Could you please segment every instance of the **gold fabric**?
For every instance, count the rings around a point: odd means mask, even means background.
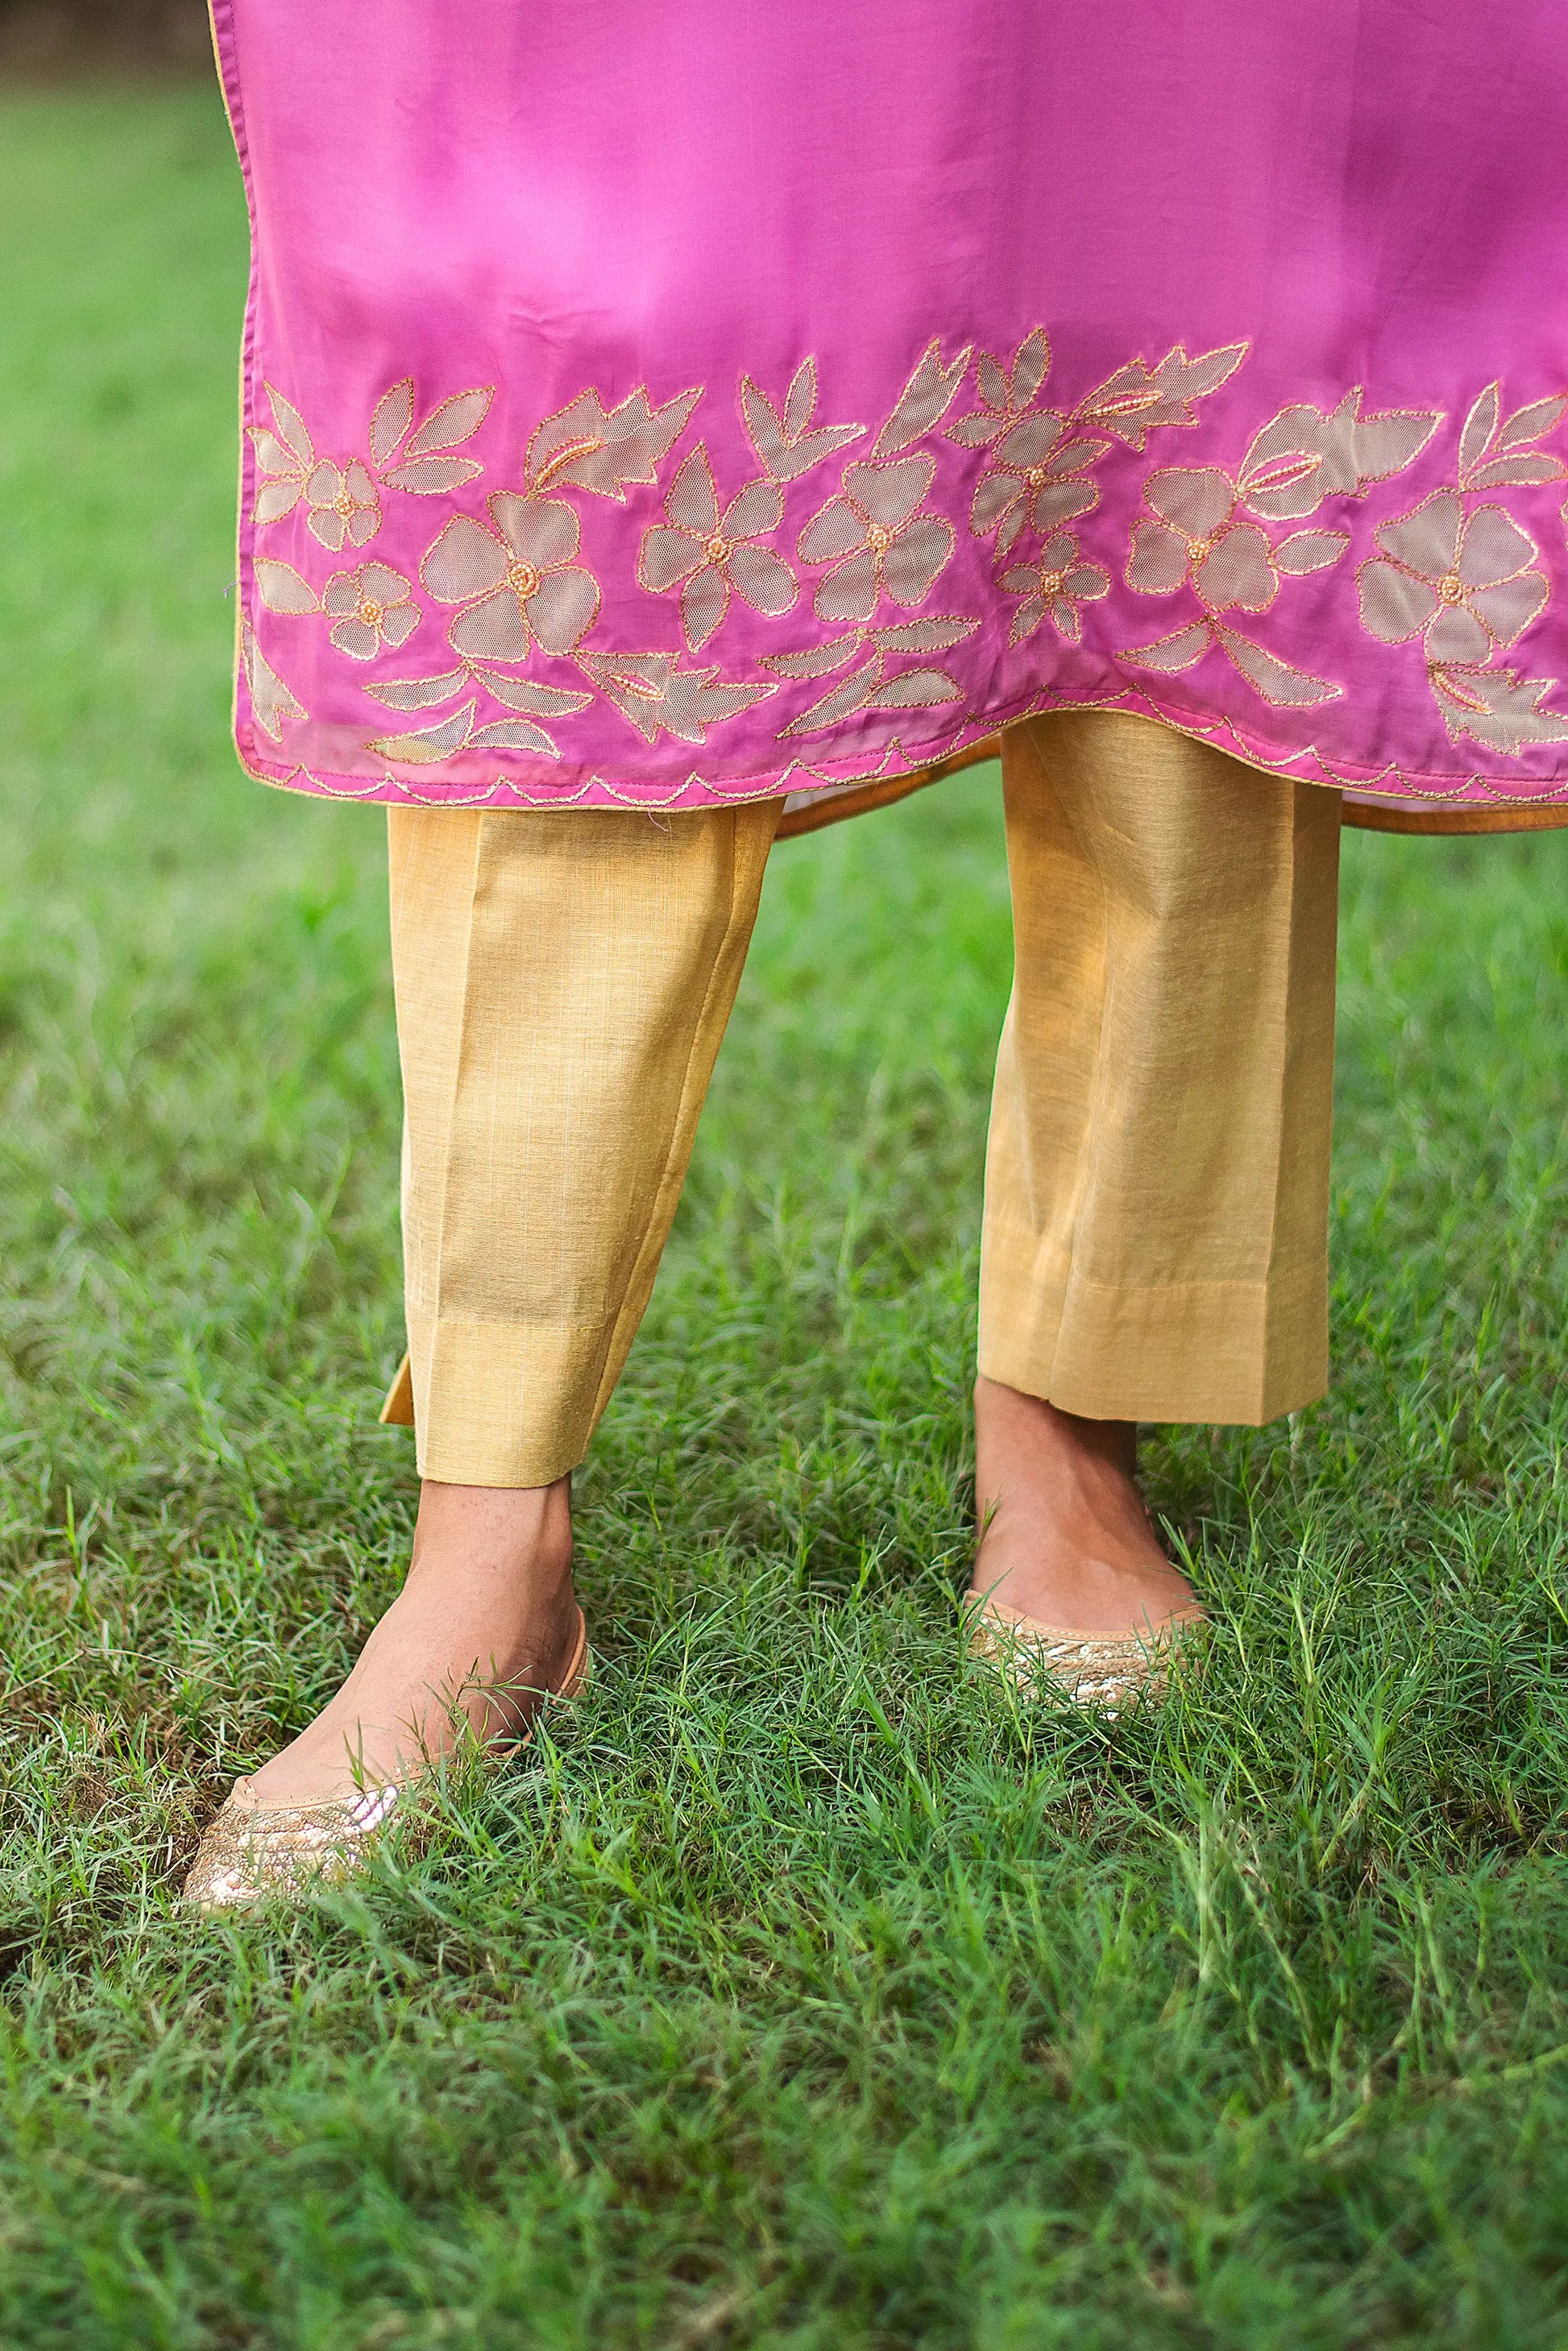
[[[1054,715],[1009,731],[1002,750],[1019,967],[998,1064],[988,1161],[981,1289],[980,1367],[991,1376],[1097,1417],[1259,1422],[1321,1394],[1326,1376],[1326,1239],[1339,796],[1245,769],[1207,747],[1130,716]],[[410,1359],[385,1416],[415,1422],[422,1475],[472,1485],[543,1485],[580,1460],[644,1310],[689,1158],[697,1116],[741,972],[780,801],[685,813],[390,811],[393,958],[406,1104],[403,1202]]]
[[[1004,737],[1004,787],[1015,926],[1016,981],[999,1051],[988,1162],[980,1292],[979,1364],[988,1376],[1092,1418],[1261,1423],[1319,1396],[1327,1384],[1327,1244],[1340,797],[1322,787],[1260,776],[1197,741],[1122,714],[1064,714]]]
[[[741,973],[780,802],[661,818],[631,811],[468,813],[394,807],[389,812],[393,969],[404,1083],[403,1227],[412,1396],[421,1474],[446,1482],[507,1487],[547,1484],[580,1461],[644,1311],[689,1159],[696,1122]]]

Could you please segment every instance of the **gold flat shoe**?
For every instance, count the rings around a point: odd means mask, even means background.
[[[312,1804],[250,1804],[240,1801],[238,1781],[202,1839],[180,1896],[181,1906],[209,1914],[267,1901],[297,1901],[313,1889],[342,1882],[360,1868],[398,1815],[407,1813],[431,1775],[422,1771],[401,1782],[388,1782]],[[578,1635],[570,1667],[559,1690],[548,1694],[546,1703],[568,1702],[581,1696],[591,1678],[591,1664],[585,1623],[580,1608]],[[522,1740],[494,1754],[493,1761],[502,1761],[528,1744],[531,1730]]]
[[[1052,1627],[998,1600],[987,1598],[969,1621],[968,1653],[975,1660],[1009,1678],[1026,1695],[1038,1695],[1042,1680],[1056,1684],[1081,1705],[1109,1715],[1116,1715],[1142,1695],[1157,1699],[1167,1687],[1169,1656],[1175,1641],[1204,1621],[1200,1618],[1167,1622],[1142,1635],[1110,1635]]]

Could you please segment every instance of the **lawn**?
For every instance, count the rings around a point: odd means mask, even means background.
[[[579,1483],[581,1576],[602,1667],[591,1700],[521,1766],[450,1792],[426,1845],[291,1920],[194,1926],[172,1907],[183,1863],[226,1782],[308,1718],[399,1580],[416,1496],[410,1439],[373,1417],[401,1343],[395,1197],[398,1103],[377,814],[294,800],[242,779],[226,745],[235,352],[245,269],[238,182],[216,98],[204,91],[0,103],[0,2343],[23,2347],[871,2351],[1568,2346],[1568,1546],[1563,1489],[1568,1425],[1568,833],[1478,843],[1347,840],[1334,1228],[1336,1383],[1326,1405],[1263,1432],[1150,1432],[1149,1489],[1218,1619],[1204,1673],[1118,1729],[975,1682],[960,1663],[979,1160],[1010,949],[994,772],[780,850],[670,1254],[631,1369]]]

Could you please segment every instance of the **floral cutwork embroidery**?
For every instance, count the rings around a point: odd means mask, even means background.
[[[280,743],[284,720],[303,720],[308,715],[260,652],[253,629],[243,623],[240,633],[240,659],[251,704],[258,726],[273,741]]]
[[[1143,495],[1155,519],[1134,521],[1124,578],[1134,591],[1153,597],[1188,591],[1201,606],[1201,618],[1153,643],[1124,649],[1124,659],[1137,666],[1170,674],[1191,668],[1212,650],[1219,651],[1261,698],[1274,706],[1306,707],[1342,696],[1343,686],[1289,664],[1222,616],[1234,611],[1258,615],[1272,608],[1285,578],[1307,576],[1337,564],[1350,545],[1350,533],[1334,528],[1298,530],[1274,540],[1260,525],[1312,515],[1331,494],[1364,497],[1368,488],[1412,462],[1441,421],[1439,412],[1389,412],[1363,419],[1358,386],[1330,414],[1303,403],[1284,408],[1257,434],[1234,474],[1219,466],[1157,469],[1145,479]]]
[[[1391,411],[1362,417],[1362,387],[1354,387],[1330,413],[1305,403],[1286,406],[1256,435],[1238,473],[1246,503],[1256,515],[1273,521],[1302,520],[1333,494],[1364,498],[1370,488],[1405,470],[1424,449],[1441,421],[1441,411]]]
[[[1431,693],[1452,741],[1470,737],[1511,757],[1532,744],[1568,740],[1568,718],[1540,707],[1559,681],[1530,678],[1493,663],[1498,652],[1511,646],[1546,608],[1551,590],[1535,541],[1500,505],[1468,503],[1488,489],[1561,480],[1568,471],[1561,459],[1532,445],[1558,426],[1568,411],[1568,396],[1551,396],[1502,418],[1500,385],[1493,383],[1479,395],[1460,433],[1455,487],[1435,491],[1410,511],[1381,525],[1375,535],[1377,552],[1360,564],[1357,580],[1362,623],[1385,645],[1421,641]]]
[[[1082,632],[1082,604],[1105,598],[1111,586],[1109,575],[1100,565],[1082,560],[1076,538],[1070,532],[1060,532],[1046,542],[1034,564],[1018,567],[1001,573],[1001,587],[1023,600],[1015,612],[1009,631],[1009,644],[1019,644],[1035,632],[1048,616],[1062,636],[1078,643]]]
[[[798,549],[802,562],[831,567],[816,586],[812,601],[818,617],[825,622],[870,621],[883,594],[906,609],[923,601],[951,556],[956,538],[951,525],[939,516],[919,511],[936,473],[933,458],[911,456],[886,463],[852,461],[844,468],[841,489],[803,527]]]
[[[964,689],[949,671],[931,666],[889,671],[890,660],[907,653],[928,654],[950,649],[977,633],[979,622],[959,616],[935,616],[847,635],[796,654],[764,656],[764,664],[782,679],[798,681],[827,677],[864,653],[866,657],[840,684],[781,730],[781,738],[819,733],[862,711],[925,709],[962,702]]]
[[[851,460],[842,470],[840,488],[805,525],[797,542],[802,563],[828,568],[813,592],[813,609],[821,621],[870,622],[883,595],[906,609],[924,601],[953,553],[956,534],[943,516],[921,510],[936,474],[934,458],[902,455],[942,420],[967,374],[972,346],[944,365],[938,342],[933,340],[916,364],[874,443],[870,460]]]
[[[655,594],[680,588],[683,628],[689,650],[698,652],[726,619],[732,591],[761,614],[775,618],[792,608],[800,588],[793,571],[764,541],[782,521],[784,496],[775,480],[748,483],[722,512],[705,444],[699,444],[682,463],[665,496],[666,526],[654,525],[643,535],[638,569],[639,583]]]
[[[651,746],[664,731],[688,744],[702,745],[708,727],[736,716],[779,690],[774,686],[719,681],[716,667],[681,672],[676,655],[662,653],[598,654],[583,653],[580,665],[601,693],[614,705]]]
[[[1012,599],[1007,642],[1017,647],[1045,628],[1081,642],[1086,608],[1108,597],[1113,580],[1071,527],[1097,509],[1115,443],[1141,453],[1155,430],[1195,426],[1197,404],[1236,372],[1249,345],[1130,361],[1070,406],[1045,402],[1051,343],[1037,327],[1006,363],[967,344],[949,360],[930,342],[864,455],[845,458],[835,486],[795,534],[795,551],[814,571],[812,611],[840,632],[827,643],[759,657],[774,683],[726,676],[668,651],[602,652],[589,642],[601,611],[599,580],[580,558],[580,519],[560,493],[580,491],[624,506],[633,487],[655,487],[700,399],[700,387],[656,403],[641,385],[612,407],[591,389],[544,419],[527,444],[520,488],[491,494],[482,514],[451,513],[423,554],[419,577],[434,602],[455,608],[446,631],[456,664],[433,675],[366,680],[371,697],[413,724],[372,742],[381,756],[423,767],[487,749],[561,757],[550,729],[603,700],[651,746],[664,737],[691,744],[789,684],[824,687],[779,735],[815,737],[862,713],[934,710],[963,704],[966,687],[940,657],[980,631],[983,614],[925,614],[877,625],[883,600],[908,613],[927,601],[956,549],[949,495],[932,504],[938,459],[915,444],[933,434],[980,458],[967,502],[972,536],[992,542],[992,604]],[[1265,704],[1298,708],[1340,697],[1344,687],[1285,662],[1238,623],[1271,610],[1288,582],[1342,563],[1351,533],[1332,524],[1296,528],[1331,498],[1360,499],[1411,465],[1443,421],[1437,410],[1364,413],[1359,386],[1329,409],[1291,402],[1255,434],[1240,464],[1158,467],[1145,476],[1123,572],[1134,595],[1191,599],[1195,618],[1121,656],[1134,667],[1174,674],[1218,651]],[[1511,758],[1531,746],[1568,740],[1568,719],[1541,706],[1556,681],[1524,677],[1500,658],[1545,611],[1551,591],[1536,542],[1495,495],[1563,478],[1568,465],[1536,445],[1568,415],[1568,393],[1505,414],[1494,383],[1465,419],[1452,482],[1378,527],[1355,576],[1366,632],[1386,646],[1420,643],[1431,694],[1453,741],[1468,737]],[[366,666],[411,640],[421,619],[411,581],[384,563],[351,559],[378,531],[389,494],[446,495],[484,471],[461,452],[492,405],[487,388],[452,394],[420,422],[413,377],[376,402],[361,455],[322,457],[297,408],[267,385],[272,425],[250,427],[260,476],[253,515],[262,527],[299,508],[311,538],[350,560],[318,588],[289,562],[254,555],[255,592],[269,613],[321,619],[336,652]],[[818,423],[817,362],[805,359],[779,401],[743,375],[737,402],[762,475],[721,497],[706,441],[688,450],[663,490],[664,517],[643,528],[635,578],[650,595],[678,598],[686,655],[699,655],[739,603],[769,620],[796,609],[802,584],[780,547],[788,486],[866,437],[865,423]],[[246,622],[240,654],[259,730],[275,742],[305,713]],[[583,691],[517,674],[538,657],[574,663]],[[974,360],[974,409],[944,425]]]
[[[747,376],[741,377],[738,393],[740,411],[749,440],[767,475],[781,485],[794,480],[837,451],[862,437],[866,428],[860,423],[811,428],[818,396],[816,360],[810,356],[795,370],[781,409]]]
[[[421,566],[421,580],[435,601],[465,606],[447,632],[455,652],[477,660],[522,662],[537,643],[547,654],[570,654],[598,614],[601,592],[591,572],[571,562],[580,548],[580,529],[576,514],[564,502],[501,492],[486,500],[496,530],[492,533],[466,515],[453,517],[426,552]]]
[[[1067,411],[1034,406],[1051,368],[1050,344],[1044,328],[1037,328],[1020,343],[1009,371],[991,355],[982,354],[976,375],[981,406],[948,429],[947,437],[966,447],[986,447],[991,452],[974,492],[969,526],[977,538],[995,535],[995,558],[999,567],[1026,527],[1042,536],[1096,508],[1101,494],[1092,471],[1113,445],[1107,433],[1141,450],[1149,433],[1164,426],[1195,426],[1194,402],[1226,381],[1246,356],[1246,343],[1226,346],[1193,360],[1177,345],[1153,370],[1140,358],[1117,371]]]
[[[1150,432],[1164,428],[1192,429],[1197,424],[1194,403],[1219,388],[1240,365],[1250,347],[1245,340],[1188,359],[1184,347],[1176,345],[1152,370],[1140,356],[1115,372],[1078,404],[1073,415],[1081,426],[1106,431],[1141,455]]]
[[[613,409],[607,410],[596,390],[586,391],[539,424],[530,440],[526,459],[527,491],[533,496],[548,488],[572,486],[624,504],[628,486],[655,483],[659,465],[679,436],[702,395],[700,387],[684,392],[655,409],[650,402],[645,387],[638,387]]]
[[[258,593],[267,610],[290,618],[322,613],[333,622],[328,633],[336,649],[354,659],[371,661],[386,647],[398,648],[413,633],[421,616],[407,579],[379,561],[331,575],[319,596],[295,568],[276,559],[257,556],[252,562]]]
[[[357,569],[333,574],[322,591],[321,609],[334,622],[328,634],[337,650],[355,660],[373,660],[385,647],[399,648],[416,629],[421,614],[412,600],[411,581],[383,564],[372,561]]]
[[[522,490],[494,493],[486,501],[493,529],[463,514],[450,518],[422,559],[421,580],[435,601],[462,606],[447,633],[462,666],[434,677],[386,681],[372,691],[387,706],[411,712],[436,707],[476,684],[516,716],[479,725],[476,697],[432,726],[375,739],[371,747],[388,757],[429,763],[467,749],[525,748],[557,758],[559,747],[537,720],[568,717],[589,706],[594,696],[517,677],[501,664],[576,654],[590,683],[652,744],[662,731],[700,745],[707,728],[778,690],[770,685],[717,682],[717,669],[684,673],[672,654],[592,655],[579,651],[601,608],[598,581],[575,558],[580,549],[580,518],[556,490],[572,486],[623,504],[631,486],[656,484],[659,469],[701,393],[694,389],[655,407],[642,386],[612,409],[590,390],[545,420],[529,438]],[[782,494],[772,481],[752,483],[721,516],[705,448],[688,457],[665,502],[671,520],[652,559],[688,591],[682,602],[689,636],[710,636],[722,620],[732,590],[762,609],[787,609],[798,591],[792,572],[758,541],[781,515]],[[682,559],[673,561],[670,541],[679,539]]]
[[[274,426],[249,428],[261,480],[251,516],[259,528],[281,520],[304,499],[309,532],[330,552],[363,546],[378,533],[382,521],[381,488],[384,486],[420,496],[446,495],[484,470],[477,461],[448,454],[476,433],[489,409],[494,388],[477,388],[447,397],[411,435],[415,406],[414,381],[408,377],[391,388],[377,403],[367,428],[368,461],[356,456],[341,464],[319,458],[309,432],[299,413],[270,382],[265,386]]]

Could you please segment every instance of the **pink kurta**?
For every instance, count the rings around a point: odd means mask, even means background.
[[[698,805],[892,776],[959,753],[1009,721],[1059,707],[1121,707],[1169,722],[1270,770],[1425,803],[1568,803],[1568,585],[1562,511],[1568,467],[1568,14],[1562,0],[214,0],[221,62],[256,232],[245,356],[237,744],[256,776],[317,794],[460,806]]]

